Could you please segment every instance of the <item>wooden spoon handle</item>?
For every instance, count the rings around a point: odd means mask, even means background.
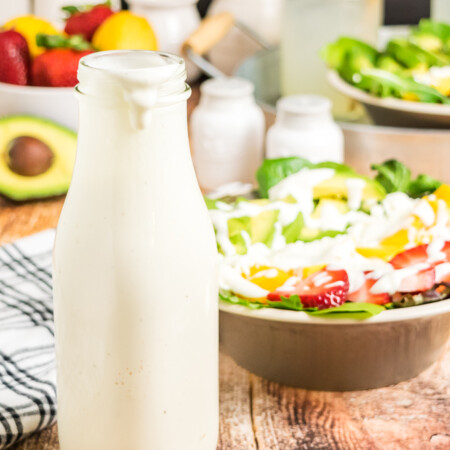
[[[213,48],[218,43],[223,39],[234,25],[234,18],[232,14],[227,12],[223,12],[216,15],[205,18],[201,23],[197,30],[192,33],[184,43],[182,47],[184,53],[188,47],[189,48],[198,55],[203,55]]]

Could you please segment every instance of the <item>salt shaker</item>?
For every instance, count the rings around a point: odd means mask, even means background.
[[[245,183],[254,183],[256,170],[262,162],[265,124],[263,112],[256,103],[253,95],[254,87],[250,81],[234,77],[211,79],[201,84],[201,99],[199,105],[193,112],[191,117],[190,126],[194,165],[200,186],[205,190],[212,190],[224,184],[237,181]]]
[[[313,95],[286,96],[277,102],[277,111],[276,122],[268,131],[266,142],[266,158],[275,158],[297,156],[305,158],[314,163],[325,161],[343,162],[343,134],[341,129],[333,120],[331,113],[332,102],[324,97]]]

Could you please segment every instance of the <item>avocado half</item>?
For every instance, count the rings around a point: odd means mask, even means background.
[[[66,193],[69,187],[75,160],[77,139],[75,132],[47,119],[25,115],[15,115],[0,118],[0,194],[18,201],[54,196]],[[16,139],[25,136],[40,140],[50,148],[53,154],[53,160],[51,166],[41,174],[33,176],[24,176],[13,171],[8,163],[8,153],[12,142]]]

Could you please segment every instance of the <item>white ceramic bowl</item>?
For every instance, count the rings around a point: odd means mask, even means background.
[[[450,333],[450,299],[440,302],[407,308],[384,311],[378,315],[364,321],[312,317],[303,312],[273,309],[252,310],[242,306],[220,303],[220,339],[225,351],[241,366],[254,373],[270,380],[293,386],[309,389],[333,391],[361,390],[386,386],[414,377],[431,365],[443,352]]]
[[[381,98],[370,94],[353,86],[345,81],[335,71],[330,70],[327,75],[328,81],[337,91],[363,104],[368,113],[377,125],[404,127],[433,128],[450,128],[450,105],[428,103],[409,101],[393,98]]]
[[[4,83],[0,83],[0,117],[13,114],[28,114],[48,118],[73,130],[77,130],[78,120],[78,108],[73,88],[33,87],[35,86],[21,86]]]

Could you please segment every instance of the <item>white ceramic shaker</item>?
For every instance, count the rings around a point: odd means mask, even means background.
[[[254,183],[256,171],[263,159],[263,151],[265,124],[263,112],[256,103],[253,95],[254,87],[250,81],[235,77],[233,78],[218,78],[208,80],[201,85],[201,99],[198,107],[193,111],[190,122],[191,141],[193,149],[193,158],[197,176],[200,186],[207,191],[215,189],[219,186],[233,182]]]
[[[293,156],[303,157],[314,163],[325,161],[343,162],[343,134],[341,129],[334,121],[331,114],[332,103],[327,98],[313,95],[287,96],[279,100],[276,105],[277,111],[276,122],[268,131],[266,141],[266,158],[277,158]]]
[[[196,6],[197,0],[128,0],[131,11],[146,18],[154,29],[157,37],[159,50],[175,54],[181,56],[181,47],[184,42],[200,25],[200,16]],[[199,77],[200,71],[196,66],[187,60],[186,62],[187,76],[187,81],[191,82]]]

